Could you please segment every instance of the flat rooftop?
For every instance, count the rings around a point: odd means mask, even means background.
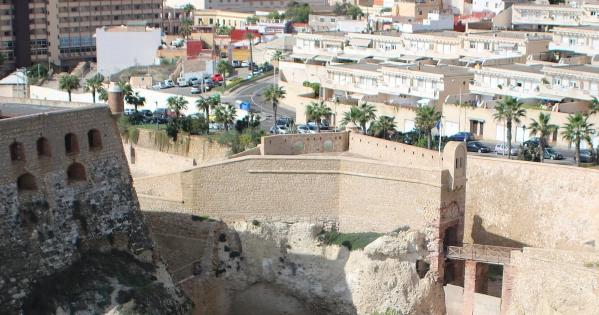
[[[535,65],[515,64],[506,64],[508,65],[504,65],[486,66],[481,69],[496,69],[509,70],[513,71],[530,73],[535,74],[542,74],[542,65]]]
[[[103,27],[104,31],[109,32],[151,32],[157,30],[154,28],[144,26],[132,25],[134,26],[128,25],[120,25],[122,26],[117,26]]]
[[[487,37],[498,38],[519,39],[542,40],[549,40],[551,35],[534,32],[518,31],[483,31],[481,32],[471,32],[466,36]]]
[[[45,113],[64,110],[70,109],[66,107],[47,106],[41,105],[34,105],[14,103],[0,103],[0,118],[4,119],[7,118],[26,116]]]
[[[544,70],[563,69],[569,71],[574,71],[588,73],[599,74],[599,66],[583,65],[568,65],[564,66],[545,67]]]
[[[420,67],[416,66],[411,66],[408,70],[417,71],[421,71],[421,72],[437,74],[451,76],[455,76],[466,75],[471,73],[469,68],[459,66],[445,65],[421,65]]]
[[[348,63],[350,64],[337,65],[333,65],[329,66],[329,68],[340,69],[351,69],[364,71],[368,71],[375,72],[379,70],[377,69],[380,69],[382,65],[381,64],[371,63]]]

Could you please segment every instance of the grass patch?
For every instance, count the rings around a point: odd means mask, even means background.
[[[207,216],[203,216],[191,215],[191,217],[192,221],[196,221],[201,222],[206,221],[210,222],[215,221]]]
[[[336,245],[344,246],[350,250],[362,249],[372,242],[384,234],[380,233],[371,232],[359,233],[340,233],[334,229],[330,231],[322,231],[318,236],[320,241],[327,245],[335,244]]]

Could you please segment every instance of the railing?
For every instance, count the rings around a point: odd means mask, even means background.
[[[509,264],[511,256],[511,251],[516,250],[522,250],[518,248],[485,245],[471,244],[465,244],[461,247],[457,246],[448,246],[446,257],[451,259],[480,261],[485,263],[502,265]]]

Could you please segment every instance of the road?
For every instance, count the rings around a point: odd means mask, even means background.
[[[271,104],[265,101],[263,96],[264,90],[272,84],[273,80],[272,78],[263,78],[247,86],[240,88],[230,95],[222,96],[223,101],[233,104],[238,100],[249,102],[253,105],[253,110],[256,110],[261,117],[261,127],[267,131],[271,128],[274,123],[274,112]],[[281,117],[286,116],[295,119],[295,110],[285,107],[279,105],[277,112],[277,117]]]
[[[569,150],[567,149],[554,147],[554,150],[558,152],[564,156],[564,160],[545,160],[544,162],[553,164],[568,165],[575,165],[574,158],[574,150]],[[486,157],[507,158],[507,154],[506,156],[498,154],[494,152],[488,153],[483,153],[469,152],[469,154],[474,155]],[[504,142],[498,141],[480,140],[478,141],[490,148],[493,152],[496,145]],[[519,147],[519,143],[512,143],[512,147]]]

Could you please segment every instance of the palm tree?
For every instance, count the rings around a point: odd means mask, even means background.
[[[593,128],[593,124],[588,122],[588,116],[584,115],[580,113],[574,114],[569,114],[568,121],[563,128],[562,135],[563,139],[569,141],[570,144],[575,143],[575,155],[576,165],[580,167],[580,146],[582,141],[586,141],[587,143],[591,144],[591,135],[595,132]]]
[[[236,116],[236,110],[234,106],[230,104],[225,104],[227,105],[220,105],[215,108],[215,120],[219,123],[223,124],[224,128],[225,128],[225,132],[228,132],[230,124],[234,123]]]
[[[129,104],[133,105],[136,113],[138,112],[138,107],[142,107],[145,105],[146,99],[137,92],[133,94],[128,95],[125,97],[125,101]]]
[[[254,34],[246,29],[246,33],[245,36],[249,43],[249,47],[250,57],[248,70],[254,70],[253,63],[253,44]]]
[[[274,85],[270,85],[266,90],[264,94],[264,98],[267,102],[271,102],[274,114],[274,124],[276,124],[277,118],[277,112],[278,106],[280,99],[285,98],[285,94],[286,94],[285,90],[281,87],[278,87]]]
[[[417,128],[427,136],[427,148],[431,150],[432,142],[432,129],[436,126],[437,122],[441,119],[441,113],[437,111],[434,107],[430,106],[424,106],[418,108],[416,112],[416,116],[415,123]]]
[[[350,123],[357,127],[361,126],[360,125],[360,119],[361,113],[357,106],[354,106],[350,108],[350,110],[344,113],[341,122],[341,126],[345,128]]]
[[[182,7],[182,8],[186,15],[187,16],[189,16],[191,12],[195,10],[195,8],[192,4],[188,3]]]
[[[359,111],[359,115],[358,120],[359,124],[361,127],[363,134],[367,134],[367,124],[373,121],[376,117],[376,108],[372,105],[371,105],[366,102],[364,102],[357,106],[357,107]]]
[[[181,24],[179,30],[179,34],[185,38],[187,40],[192,33],[193,29],[193,21],[187,18],[183,18],[181,21]]]
[[[178,120],[180,116],[182,111],[187,109],[188,101],[181,96],[172,96],[167,99],[167,101],[168,109],[174,112],[175,112],[175,118]]]
[[[332,113],[331,109],[324,103],[324,100],[319,102],[312,102],[306,106],[306,111],[305,109],[306,116],[308,120],[314,120],[317,126],[317,132],[321,133],[320,132],[320,128],[321,120],[323,117],[331,115]]]
[[[133,90],[131,84],[125,81],[121,80],[117,82],[118,87],[120,88],[123,94],[124,98],[133,94]]]
[[[599,99],[595,97],[592,98],[589,114],[595,114],[599,112]]]
[[[103,80],[104,82],[104,77],[102,74],[98,73],[86,81],[84,87],[84,91],[89,92],[91,90],[93,103],[96,103],[96,93],[102,86]]]
[[[107,102],[108,98],[108,94],[106,89],[103,87],[99,87],[97,90],[98,95],[98,99],[104,102]]]
[[[79,78],[77,76],[65,73],[66,74],[62,74],[59,80],[59,88],[68,92],[69,103],[72,99],[71,98],[71,94],[72,90],[77,90],[80,86]]]
[[[373,130],[377,133],[382,133],[382,135],[383,139],[387,139],[387,136],[389,132],[395,130],[396,126],[395,124],[394,117],[388,116],[383,116],[383,115],[378,117],[378,119],[374,122],[372,126]]]
[[[512,123],[521,123],[521,118],[526,115],[526,111],[523,107],[523,103],[520,102],[515,98],[508,96],[505,98],[496,105],[495,110],[496,111],[493,115],[494,119],[498,121],[505,121],[506,125],[507,132],[508,152],[508,158],[512,159],[511,158],[511,152],[512,144],[511,146],[512,134]]]
[[[544,160],[544,151],[547,144],[547,138],[554,132],[558,129],[558,125],[550,124],[549,122],[552,115],[541,112],[540,111],[538,120],[532,119],[530,126],[530,135],[539,135],[540,141],[539,140],[540,156],[540,161],[543,162]]]
[[[204,111],[206,119],[209,123],[210,104],[209,99],[205,98],[200,96],[199,99],[197,99],[195,103],[198,110],[200,111]]]
[[[220,60],[217,64],[217,71],[222,74],[223,78],[223,87],[226,88],[226,80],[229,75],[233,72],[233,68],[231,64],[228,61],[224,60]]]

